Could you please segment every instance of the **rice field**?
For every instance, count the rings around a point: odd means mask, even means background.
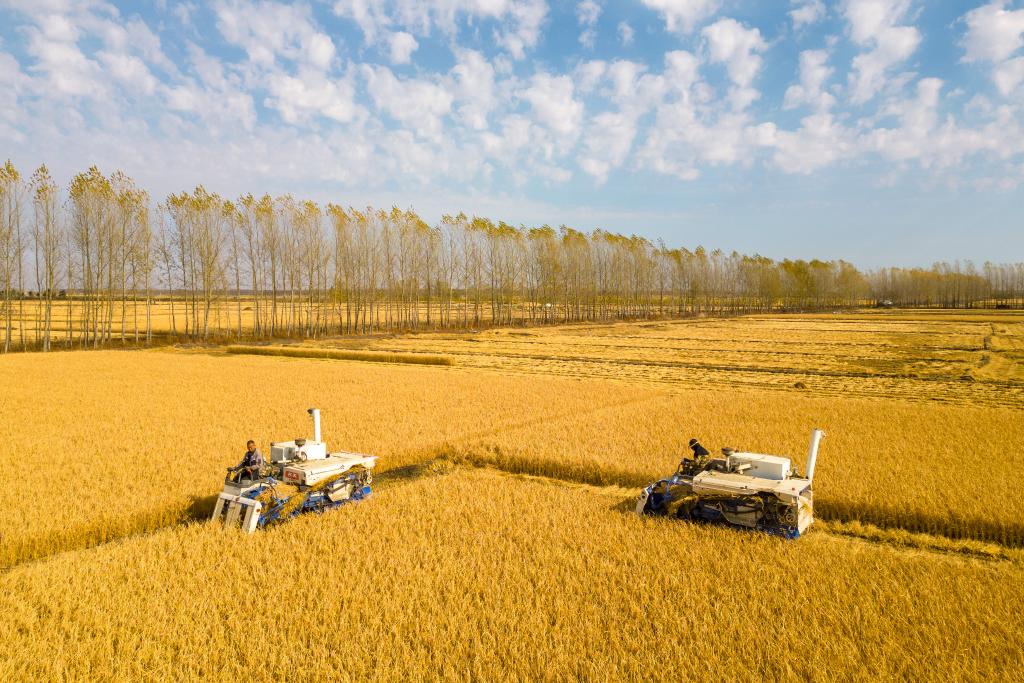
[[[644,679],[815,680],[888,679],[1013,680],[1024,667],[1024,505],[1015,482],[1024,463],[1023,320],[1012,315],[872,313],[858,315],[765,317],[496,330],[472,334],[426,334],[288,345],[268,355],[230,353],[221,348],[19,354],[0,358],[0,415],[8,480],[0,530],[0,634],[7,644],[0,680],[156,680],[301,677],[333,679],[631,680]],[[811,428],[826,429],[815,481],[815,527],[796,543],[720,528],[638,518],[630,512],[640,486],[675,469],[692,435],[713,450],[726,446],[791,455],[801,470]],[[226,467],[237,462],[249,437],[261,444],[307,434],[309,406],[320,407],[329,446],[380,455],[376,492],[369,501],[245,536],[204,524]],[[451,357],[452,365],[396,364],[393,354]]]
[[[470,334],[422,335],[377,339],[360,345],[370,350],[444,352],[465,366],[535,374],[614,379],[657,386],[801,391],[820,396],[900,399],[905,401],[1016,407],[1024,405],[1024,312],[959,313],[943,316],[924,310],[914,318],[910,312],[821,315],[785,315],[572,326],[513,330],[501,329]]]
[[[565,488],[490,472],[461,470],[382,487],[375,500],[247,537],[202,526],[181,527],[11,570],[0,577],[0,633],[9,648],[0,670],[6,680],[283,679],[297,675],[309,680],[627,680],[728,678],[732,680],[1007,679],[1024,664],[1024,631],[1020,627],[1022,566],[1005,562],[981,562],[940,553],[903,551],[819,533],[794,544],[726,530],[638,518],[618,509],[619,490]]]

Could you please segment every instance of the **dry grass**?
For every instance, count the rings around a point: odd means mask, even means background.
[[[420,353],[395,353],[370,351],[326,349],[301,347],[233,345],[225,348],[227,353],[241,355],[254,355],[320,359],[363,361],[383,363],[394,363],[449,366],[453,364],[452,358],[448,356]]]
[[[383,488],[372,501],[247,537],[202,526],[176,529],[19,568],[0,576],[0,634],[8,655],[0,661],[0,677],[9,680],[179,680],[183,679],[284,680],[298,675],[308,680],[880,680],[891,679],[996,680],[1024,667],[1024,631],[1020,627],[1022,567],[1012,563],[993,563],[919,551],[907,552],[818,533],[794,543],[722,529],[638,518],[620,511],[618,491],[574,490],[487,473],[456,473]]]

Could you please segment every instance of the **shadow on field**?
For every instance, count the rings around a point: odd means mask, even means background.
[[[219,494],[213,494],[206,496],[190,496],[190,500],[189,505],[186,510],[186,516],[188,520],[197,521],[204,521],[210,519]]]
[[[610,506],[608,510],[625,514],[635,514],[637,502],[637,498],[628,498],[620,501]]]

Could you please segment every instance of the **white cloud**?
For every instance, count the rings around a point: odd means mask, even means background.
[[[993,74],[993,79],[1000,93],[1006,96],[1016,90],[1024,81],[1024,57],[1018,57],[998,64],[994,69]]]
[[[367,44],[374,44],[391,30],[403,30],[415,36],[428,37],[435,28],[450,36],[455,36],[460,24],[473,25],[484,20],[497,22],[493,32],[494,41],[516,59],[523,59],[527,50],[535,47],[540,35],[540,31],[547,14],[546,0],[445,0],[441,2],[424,2],[420,0],[336,0],[332,5],[335,15],[354,21],[360,28]]]
[[[199,78],[199,84],[190,78],[182,78],[177,84],[160,86],[160,91],[168,108],[174,111],[193,114],[212,130],[236,128],[240,125],[243,130],[252,131],[256,123],[255,105],[251,94],[243,88],[239,77],[227,72],[222,62],[208,54],[195,44],[189,44],[188,49],[190,67]]]
[[[534,48],[539,39],[541,29],[547,14],[547,6],[545,0],[520,0],[509,5],[509,25],[496,33],[497,42],[508,50],[509,54],[515,59],[524,59],[526,50]],[[482,3],[487,5],[487,0]]]
[[[152,94],[156,89],[158,82],[143,61],[136,56],[100,51],[97,56],[110,75],[134,89],[146,95]]]
[[[476,130],[485,130],[488,126],[488,116],[497,104],[497,97],[495,91],[495,72],[490,63],[478,51],[458,49],[456,53],[457,61],[451,72],[455,82],[458,119],[467,127]]]
[[[520,93],[520,98],[530,104],[537,120],[559,135],[565,138],[574,138],[578,133],[583,113],[583,104],[574,98],[574,86],[570,77],[564,75],[554,76],[544,73],[537,73],[531,78],[529,87]]]
[[[702,29],[710,63],[723,63],[734,85],[730,92],[730,99],[735,109],[739,110],[745,108],[760,96],[759,92],[750,86],[762,67],[762,58],[758,53],[766,49],[767,45],[761,37],[760,31],[756,28],[748,29],[734,19],[724,18]]]
[[[268,75],[267,89],[269,96],[265,104],[279,111],[283,119],[288,123],[293,124],[305,122],[308,116],[314,114],[323,116],[339,122],[347,122],[353,119],[357,110],[354,100],[354,87],[350,78],[330,78],[315,72],[307,72],[295,77],[279,72]]]
[[[0,136],[8,140],[16,140],[23,137],[14,127],[20,118],[20,109],[18,105],[18,97],[30,80],[21,72],[19,62],[12,56],[0,51]]]
[[[595,178],[598,183],[603,184],[607,179],[609,172],[623,164],[632,146],[636,133],[636,123],[631,117],[620,112],[605,112],[595,117],[588,127],[585,138],[584,151],[579,163],[582,170]]]
[[[77,31],[67,30],[66,20],[49,17],[43,23],[42,30],[34,28],[27,29],[28,42],[27,51],[36,61],[30,70],[45,75],[49,85],[59,93],[72,96],[95,97],[103,97],[107,92],[101,69],[97,63],[87,57],[79,48],[76,42],[78,35]]]
[[[412,54],[419,46],[415,38],[410,34],[403,31],[399,31],[391,34],[388,39],[390,54],[390,60],[394,65],[408,64]]]
[[[383,9],[382,4],[376,0],[339,0],[333,4],[333,12],[338,16],[350,19],[358,25],[363,33],[366,43],[371,44],[375,42],[380,31],[390,25],[391,21]]]
[[[718,9],[720,5],[720,0],[642,0],[644,5],[658,12],[664,19],[667,30],[686,34],[691,33],[699,23],[713,15]]]
[[[596,25],[602,11],[602,7],[593,0],[583,0],[577,4],[576,11],[579,26],[583,29],[579,37],[579,41],[581,45],[592,50],[596,37]]]
[[[967,25],[967,31],[963,39],[965,51],[964,61],[980,61],[1001,62],[1009,57],[1024,45],[1024,9],[1014,10],[1006,10],[1006,0],[998,0],[970,11],[963,18]]]
[[[748,113],[723,107],[724,102],[711,100],[708,86],[699,78],[699,61],[691,52],[675,51],[665,55],[665,68],[660,77],[663,87],[653,124],[647,128],[646,135],[636,155],[635,166],[690,181],[699,177],[703,165],[734,165],[749,166],[754,162],[758,148],[768,145],[774,129],[774,124],[755,124]]]
[[[835,102],[834,96],[824,90],[824,84],[831,77],[832,69],[827,65],[828,53],[823,50],[807,50],[800,53],[800,83],[790,86],[786,91],[784,97],[784,109],[790,109],[803,105],[807,105],[818,110],[826,110],[832,107]]]
[[[739,86],[750,86],[760,70],[763,60],[758,53],[766,49],[767,45],[761,37],[760,31],[756,28],[748,29],[734,19],[724,18],[703,29],[702,34],[706,41],[709,59],[712,63],[720,63],[724,64],[732,81]]]
[[[620,41],[623,46],[628,46],[632,44],[634,39],[634,30],[626,21],[620,21],[617,27],[617,29]]]
[[[76,26],[65,16],[60,14],[44,14],[36,20],[46,39],[61,42],[77,42],[80,36],[80,33]]]
[[[856,142],[851,131],[838,124],[831,113],[824,112],[811,115],[802,119],[800,128],[795,131],[776,131],[771,145],[776,149],[772,160],[779,168],[788,173],[808,174],[837,162],[852,155],[856,148]]]
[[[444,125],[443,119],[452,109],[453,97],[447,88],[430,81],[416,78],[406,79],[397,79],[388,67],[381,66],[377,67],[365,64],[360,67],[369,92],[377,108],[423,138],[436,142],[441,139]]]
[[[590,60],[577,66],[574,75],[577,89],[582,93],[588,93],[594,90],[605,74],[608,66],[606,61],[601,60]]]
[[[631,150],[638,131],[641,117],[661,103],[669,87],[665,75],[646,73],[647,67],[642,64],[626,60],[617,60],[607,65],[603,62],[588,63],[587,67],[597,64],[602,68],[588,68],[592,73],[589,77],[595,79],[594,85],[602,81],[609,85],[601,92],[618,107],[618,111],[607,111],[596,115],[588,122],[583,139],[583,149],[578,162],[582,170],[593,177],[599,183],[605,183],[610,171],[623,165]],[[681,86],[686,77],[682,76],[675,79],[675,87]],[[683,61],[676,57],[668,63]]]
[[[1024,9],[1014,10],[1007,10],[1005,0],[997,0],[969,12],[963,17],[968,29],[961,43],[965,49],[964,61],[971,62],[986,61],[992,63],[992,78],[1001,95],[1007,96],[1017,89],[1024,80],[1024,57],[1009,58],[1024,46]]]
[[[912,26],[899,25],[905,18],[910,6],[910,0],[847,0],[844,10],[849,26],[852,40],[857,44],[870,49],[854,57],[850,79],[853,103],[862,104],[870,100],[886,86],[888,70],[909,58],[921,42],[921,33]]]
[[[227,41],[244,49],[250,60],[264,67],[273,66],[278,57],[298,62],[323,70],[329,67],[335,55],[335,47],[329,36],[318,30],[310,14],[308,7],[284,4],[270,1],[219,0],[214,7],[218,29]]]
[[[862,137],[861,144],[865,152],[875,152],[891,162],[916,161],[921,168],[939,170],[953,168],[965,162],[968,157],[983,155],[1005,160],[1010,159],[1024,151],[1024,138],[1019,115],[1012,108],[1004,106],[994,109],[991,122],[977,128],[963,128],[951,117],[941,118],[938,111],[943,81],[933,78],[925,78],[918,83],[916,93],[910,98],[892,103],[886,109],[886,113],[895,116],[901,124],[895,128],[877,128],[866,132]]]
[[[581,172],[598,185],[617,173],[655,172],[690,181],[711,167],[743,168],[765,164],[776,172],[802,174],[850,162],[879,164],[881,175],[897,178],[909,169],[926,169],[929,177],[997,178],[1002,171],[1020,176],[1024,154],[1020,92],[1024,84],[1024,61],[1012,3],[991,2],[964,17],[963,60],[982,64],[1005,99],[962,81],[963,96],[951,97],[937,79],[916,80],[900,63],[912,54],[921,37],[907,16],[920,2],[847,0],[840,7],[857,50],[849,93],[878,103],[857,112],[836,109],[833,62],[840,50],[806,50],[800,54],[799,75],[781,98],[784,109],[805,107],[794,130],[780,129],[778,109],[750,110],[769,47],[759,30],[730,19],[709,18],[719,3],[654,3],[675,32],[697,31],[698,55],[682,50],[667,52],[660,67],[646,52],[636,60],[572,58],[563,72],[511,59],[526,56],[547,20],[547,4],[535,0],[341,1],[342,13],[373,35],[372,59],[409,63],[427,32],[443,32],[455,62],[450,71],[431,71],[427,63],[417,65],[416,78],[400,78],[390,67],[340,60],[333,40],[316,21],[310,6],[260,0],[221,0],[212,10],[226,40],[241,49],[225,52],[218,37],[202,30],[182,35],[168,8],[158,36],[141,17],[102,3],[23,3],[9,12],[16,44],[0,46],[0,135],[15,156],[37,156],[54,165],[101,163],[107,168],[156,169],[147,180],[160,184],[217,180],[227,187],[322,188],[324,179],[363,191],[386,182],[435,188],[423,196],[449,196],[453,186],[484,194],[537,180],[560,183]],[[598,1],[575,0],[555,17],[570,38],[604,20]],[[820,19],[817,0],[802,0],[783,7],[798,28]],[[727,93],[702,78],[710,63],[728,73]],[[170,60],[160,47],[161,38],[185,47]],[[618,35],[625,44],[632,38],[632,28],[621,22]],[[474,40],[485,45],[479,51],[463,47]]]
[[[791,4],[795,6],[789,13],[793,26],[794,30],[798,30],[803,27],[815,24],[822,20],[826,14],[826,8],[822,0],[791,0]]]
[[[682,50],[667,52],[665,58],[665,76],[668,86],[682,92],[687,92],[699,79],[700,60],[693,54]]]

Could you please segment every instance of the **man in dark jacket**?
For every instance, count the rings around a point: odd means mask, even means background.
[[[689,441],[689,447],[693,452],[694,458],[696,459],[710,456],[710,452],[700,444],[699,440],[695,438],[691,438]]]
[[[238,482],[244,479],[254,480],[259,478],[259,473],[264,464],[264,459],[253,440],[247,441],[247,450],[240,464],[232,468],[228,468],[228,471],[235,473],[231,481]]]
[[[690,438],[688,445],[693,453],[693,459],[684,457],[679,466],[679,472],[688,475],[694,475],[702,471],[709,461],[710,456],[710,452],[700,444],[699,440],[695,438]]]

